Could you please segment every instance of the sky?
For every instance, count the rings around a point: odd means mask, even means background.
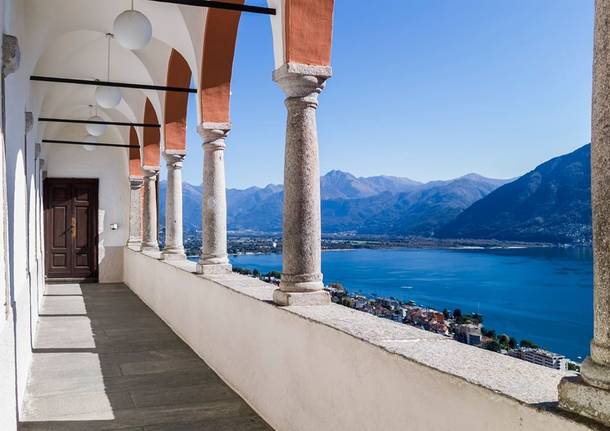
[[[590,124],[593,0],[386,0],[379,2],[360,0],[335,0],[335,11],[332,60],[333,74],[319,98],[318,121],[321,174],[337,168],[357,176],[392,175],[423,181],[454,178],[472,172],[495,178],[512,178],[523,174],[550,158],[572,151],[590,141]],[[227,187],[238,188],[282,183],[286,113],[281,90],[270,78],[274,67],[270,21],[267,16],[243,13],[240,23],[233,74],[231,109],[232,128],[225,151]],[[202,176],[201,140],[196,132],[195,100],[193,96],[189,103],[187,151],[184,167],[184,181],[200,185]],[[250,4],[264,5],[263,0],[248,0]]]

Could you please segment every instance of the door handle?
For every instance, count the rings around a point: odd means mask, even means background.
[[[71,219],[71,236],[73,240],[76,238],[76,220],[75,216],[72,216]]]

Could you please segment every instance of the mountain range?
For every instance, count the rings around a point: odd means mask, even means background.
[[[513,180],[490,179],[477,174],[470,174],[454,179],[422,183],[408,178],[387,176],[358,177],[346,172],[334,170],[321,177],[321,189],[322,229],[324,233],[345,233],[399,236],[410,236],[550,242],[585,242],[590,240],[591,231],[590,186],[590,146],[586,145],[571,153],[547,161],[521,177]],[[281,231],[282,217],[283,187],[279,184],[269,186],[227,190],[228,227],[230,231],[276,233]],[[201,229],[202,187],[183,183],[183,214],[185,231]],[[165,181],[160,184],[160,218],[164,220]]]
[[[441,229],[437,235],[448,238],[468,238],[565,243],[589,242],[591,238],[591,190],[590,145],[586,145],[571,153],[549,160],[514,181],[499,188],[469,207]]]
[[[422,183],[405,178],[386,176],[358,177],[346,172],[334,170],[321,177],[322,219],[324,233],[340,233],[349,232],[363,234],[416,235],[430,236],[440,227],[452,220],[463,210],[507,181],[486,178],[473,173],[453,180]],[[228,229],[234,231],[280,232],[282,224],[283,187],[279,185],[269,185],[265,187],[252,187],[245,189],[227,189]],[[185,231],[201,228],[202,187],[183,183],[183,217]],[[160,218],[164,219],[164,200],[166,184],[161,181],[160,194]]]

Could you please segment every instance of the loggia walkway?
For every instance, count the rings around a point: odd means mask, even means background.
[[[34,343],[34,353],[20,425],[21,430],[123,430],[138,431],[271,430],[269,426],[234,392],[130,290],[122,284],[48,284],[39,313],[38,333]]]

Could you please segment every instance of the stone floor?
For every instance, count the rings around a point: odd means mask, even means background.
[[[131,431],[244,430],[272,430],[269,426],[234,392],[132,292],[123,284],[48,284],[40,314],[37,339],[34,344],[34,356],[29,378],[20,426],[21,430],[127,430]]]

